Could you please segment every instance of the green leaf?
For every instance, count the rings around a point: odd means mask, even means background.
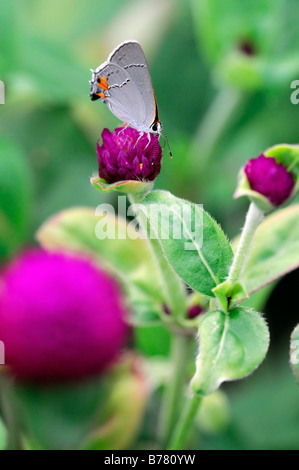
[[[31,180],[29,170],[22,152],[19,148],[4,138],[0,138],[0,258],[3,257],[11,256],[25,238],[28,226],[30,212],[31,198],[31,190],[30,192]]]
[[[291,336],[290,353],[290,362],[295,378],[297,384],[299,385],[299,324],[298,324],[293,331]]]
[[[117,191],[122,192],[127,194],[131,194],[140,195],[140,198],[144,197],[146,193],[150,191],[153,186],[153,182],[147,182],[131,180],[127,181],[120,181],[115,183],[109,184],[103,179],[98,177],[92,177],[90,181],[93,186],[94,187],[101,192],[108,193],[113,191]]]
[[[61,450],[78,449],[90,430],[94,420],[95,416],[103,407],[107,398],[108,390],[107,385],[98,379],[93,380],[62,385],[43,386],[33,385],[18,385],[16,389],[16,396],[21,416],[28,434],[29,442],[42,448],[53,450]]]
[[[192,380],[192,388],[195,393],[204,395],[208,395],[216,391],[223,382],[233,380],[239,379],[247,375],[257,368],[264,358],[268,349],[269,343],[269,333],[265,322],[259,314],[253,310],[244,308],[236,308],[228,314],[221,311],[213,311],[204,316],[199,325],[199,332],[200,352],[197,360],[195,377]]]
[[[153,259],[146,240],[139,237],[136,233],[134,226],[127,224],[125,219],[108,212],[106,206],[102,206],[102,210],[96,215],[94,210],[89,208],[75,208],[63,211],[47,221],[38,231],[37,238],[41,245],[48,249],[55,250],[63,249],[78,252],[90,256],[103,267],[105,267],[120,279],[127,290],[134,313],[133,322],[139,324],[151,324],[159,321],[159,316],[163,315],[162,308],[167,299],[164,295],[163,288],[158,269]],[[97,238],[97,233],[102,239]]]
[[[299,266],[299,203],[280,210],[268,216],[261,224],[258,228],[254,237],[249,257],[240,280],[244,285],[247,292],[251,294],[293,270]]]
[[[227,238],[213,218],[204,211],[202,207],[193,203],[177,198],[167,191],[154,191],[146,196],[144,200],[136,208],[140,214],[144,213],[149,222],[153,239],[157,239],[163,251],[176,273],[190,286],[195,290],[209,296],[213,296],[212,290],[216,285],[225,280],[232,261],[233,253]]]
[[[6,429],[3,422],[0,417],[0,450],[4,450],[6,446],[7,442],[7,434]]]

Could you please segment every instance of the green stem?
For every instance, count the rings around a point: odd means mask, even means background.
[[[201,395],[195,394],[186,404],[185,408],[174,432],[167,450],[184,450],[184,446],[187,439],[193,423],[198,409],[202,399]]]
[[[2,376],[0,379],[0,399],[1,409],[4,421],[7,428],[8,433],[8,437],[7,450],[22,450],[22,443],[19,428],[19,424],[16,409],[16,404],[14,400],[12,385],[10,381],[7,377]]]
[[[242,274],[246,262],[253,238],[257,228],[262,221],[265,214],[256,206],[254,202],[251,202],[249,209],[247,213],[245,223],[233,262],[229,272],[228,281],[233,285],[239,279]]]
[[[171,359],[172,375],[166,387],[162,403],[160,429],[159,431],[161,444],[164,448],[168,441],[178,417],[178,411],[181,406],[184,393],[186,375],[188,363],[190,356],[190,337],[176,334],[172,338],[172,350]]]

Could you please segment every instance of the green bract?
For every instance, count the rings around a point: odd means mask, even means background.
[[[278,144],[267,149],[263,154],[267,157],[274,157],[277,162],[284,165],[288,171],[292,174],[295,181],[295,186],[292,194],[290,198],[294,196],[298,192],[299,186],[299,145],[282,144]]]
[[[117,191],[122,192],[128,194],[132,194],[140,196],[140,198],[144,197],[153,187],[153,182],[146,182],[134,180],[125,180],[110,184],[103,179],[98,177],[92,177],[90,181],[93,186],[94,187],[101,192],[107,192]]]
[[[202,318],[199,324],[199,334],[200,352],[196,362],[196,372],[192,382],[192,389],[195,394],[208,395],[216,391],[223,382],[242,378],[252,372],[261,363],[265,356],[268,349],[269,341],[269,333],[265,322],[259,314],[253,310],[245,308],[236,308],[228,314],[218,310],[210,312]]]
[[[220,284],[213,289],[213,292],[217,298],[223,310],[227,312],[229,308],[233,307],[237,301],[242,300],[248,296],[243,285],[238,281],[231,285],[230,281],[225,281]]]
[[[264,212],[268,212],[274,209],[274,207],[271,203],[266,197],[259,193],[251,189],[246,175],[243,167],[240,171],[239,176],[238,185],[237,189],[234,194],[234,198],[238,198],[243,196],[247,196],[252,201]]]

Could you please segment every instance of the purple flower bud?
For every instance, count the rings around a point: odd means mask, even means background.
[[[120,288],[114,279],[103,270],[98,268],[89,259],[36,249],[23,254],[3,270],[0,280],[0,339],[4,342],[6,363],[17,378],[29,380],[48,381],[78,379],[101,373],[118,357],[126,339],[128,328],[125,322],[126,311]]]
[[[281,205],[291,194],[295,184],[292,174],[287,171],[286,167],[282,164],[278,163],[274,157],[267,157],[263,154],[258,157],[259,158],[249,160],[244,169],[246,175],[251,189],[259,193],[268,198],[269,201],[275,206]]]
[[[125,180],[147,180],[152,181],[159,175],[161,168],[162,150],[159,141],[159,137],[149,133],[150,141],[146,132],[140,138],[140,133],[132,128],[128,127],[126,128],[117,128],[114,132],[104,129],[102,133],[103,145],[97,144],[97,148],[99,168],[99,176],[104,179],[107,183],[113,183]]]
[[[193,305],[188,309],[187,316],[190,319],[192,319],[196,317],[203,312],[203,309],[198,305]]]
[[[168,305],[164,304],[163,305],[162,307],[164,312],[166,315],[171,315],[171,310]]]

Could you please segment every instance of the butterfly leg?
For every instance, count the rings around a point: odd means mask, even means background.
[[[136,142],[135,143],[133,148],[135,148],[140,139],[143,137],[143,133],[144,132],[140,133],[138,138]]]
[[[126,124],[125,126],[121,128],[121,129],[118,133],[119,136],[123,131],[129,127],[129,124]]]
[[[148,141],[148,142],[145,148],[144,147],[144,151],[149,145],[151,141],[151,133],[149,132],[147,133]]]

